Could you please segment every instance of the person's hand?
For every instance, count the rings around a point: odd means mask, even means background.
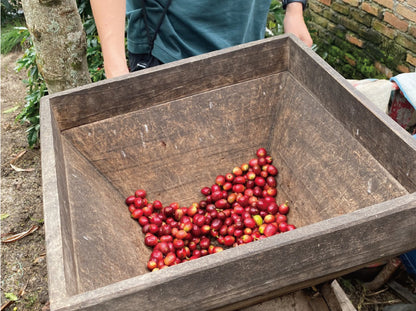
[[[312,47],[313,41],[308,30],[303,17],[303,8],[302,3],[298,2],[292,2],[287,5],[284,20],[284,32],[293,34],[303,41],[308,47]]]

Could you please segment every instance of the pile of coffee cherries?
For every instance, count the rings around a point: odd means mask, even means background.
[[[160,269],[221,251],[227,248],[244,244],[295,229],[294,225],[288,223],[287,215],[290,209],[286,202],[279,205],[276,201],[277,185],[276,177],[278,173],[277,168],[272,164],[273,160],[264,148],[259,148],[253,158],[249,162],[233,168],[231,172],[217,176],[213,184],[200,190],[205,199],[185,207],[175,202],[165,206],[158,200],[151,202],[146,198],[146,191],[142,189],[137,190],[134,194],[125,199],[132,218],[136,219],[141,226],[144,234],[144,243],[153,250],[147,263],[147,267],[151,272]]]

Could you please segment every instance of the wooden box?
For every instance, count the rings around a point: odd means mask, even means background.
[[[187,59],[45,97],[41,104],[41,132],[45,222],[51,310],[187,310],[236,309],[321,282],[355,270],[371,262],[390,257],[416,248],[416,140],[358,92],[342,77],[295,37],[283,35]],[[226,172],[254,156],[257,147],[266,147],[278,168],[279,202],[288,200],[291,206],[290,219],[299,229],[154,272],[147,272],[146,265],[150,251],[143,243],[143,235],[136,221],[131,218],[123,200],[138,188],[146,189],[150,200],[158,199],[167,204],[176,201],[185,206],[201,199],[200,187],[212,184],[217,174]]]

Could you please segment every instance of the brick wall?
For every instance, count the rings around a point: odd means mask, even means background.
[[[416,0],[309,0],[309,8],[306,15],[308,27],[318,48],[317,52],[334,68],[348,78],[368,78],[385,77],[389,78],[400,73],[415,71],[416,63]]]

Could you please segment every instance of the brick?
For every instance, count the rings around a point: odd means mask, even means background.
[[[345,33],[345,29],[343,29],[343,32],[341,28],[340,30],[338,26],[337,28],[337,25],[331,22],[328,22],[328,24],[326,28],[329,31],[333,34],[335,34],[336,37],[339,32]],[[344,35],[343,35],[340,37],[344,38]]]
[[[373,29],[369,28],[363,26],[358,33],[359,37],[364,40],[372,43],[373,44],[377,45],[381,43],[383,38],[383,35]]]
[[[383,6],[387,8],[392,9],[394,4],[393,0],[374,0],[374,2],[378,3]]]
[[[317,14],[311,13],[312,18],[315,24],[319,25],[324,28],[327,28],[329,21],[329,20]]]
[[[361,51],[361,49],[355,48],[357,47],[351,45],[351,43],[347,42],[345,39],[345,33],[343,38],[336,37],[335,36],[332,44],[338,46],[342,51],[347,52],[351,52],[351,50],[356,50]]]
[[[380,11],[378,7],[378,6],[371,4],[373,3],[363,2],[361,6],[361,9],[366,12],[372,15],[377,16],[379,16],[378,15]]]
[[[359,0],[344,0],[342,1],[350,5],[351,6],[358,7],[359,5]]]
[[[393,76],[393,72],[383,64],[377,61],[376,60],[375,65],[376,69],[383,74],[388,78],[394,77]]]
[[[384,23],[378,20],[374,20],[372,26],[373,29],[378,32],[391,39],[394,39],[397,33],[397,31]]]
[[[376,46],[378,45],[371,44],[370,42],[365,42],[365,43],[362,50],[363,50],[363,57],[368,58],[368,56],[371,56],[372,59],[378,60],[385,59],[385,51],[381,51],[380,49],[380,45]]]
[[[358,33],[360,30],[361,25],[349,17],[345,16],[340,16],[338,20],[338,23],[342,25],[348,29],[355,33]]]
[[[364,43],[363,41],[352,34],[351,33],[347,33],[346,36],[346,40],[352,44],[357,46],[361,48],[362,48],[362,47]]]
[[[416,12],[411,10],[403,5],[402,4],[398,4],[396,8],[396,12],[405,18],[413,22],[416,22]]]
[[[396,40],[397,43],[406,49],[412,51],[412,52],[416,52],[416,38],[408,36],[409,35],[399,35],[401,36],[397,36],[395,40]]]
[[[357,9],[353,9],[351,13],[351,17],[355,20],[362,24],[363,24],[368,27],[370,27],[373,19],[374,18],[370,15],[361,10]]]
[[[408,22],[400,19],[393,14],[389,12],[385,12],[384,15],[384,21],[385,21],[391,25],[399,30],[403,31],[407,31],[408,26]]]
[[[327,9],[322,12],[322,16],[334,23],[338,24],[339,22],[339,14],[336,14],[333,10],[329,10]]]
[[[319,2],[325,5],[330,6],[331,6],[332,0],[318,0]]]
[[[314,1],[309,1],[308,5],[308,9],[310,12],[314,12],[320,15],[322,14],[323,8],[324,6]]]
[[[400,72],[403,73],[409,73],[410,71],[410,69],[405,65],[398,65],[396,69]]]
[[[331,7],[333,10],[344,15],[348,15],[350,10],[350,6],[343,4],[339,3],[335,2],[337,3],[333,3],[333,5]]]
[[[411,36],[416,37],[416,26],[410,26],[408,32]]]
[[[408,53],[406,57],[406,61],[411,64],[411,65],[416,66],[416,55],[411,55],[413,54]]]

